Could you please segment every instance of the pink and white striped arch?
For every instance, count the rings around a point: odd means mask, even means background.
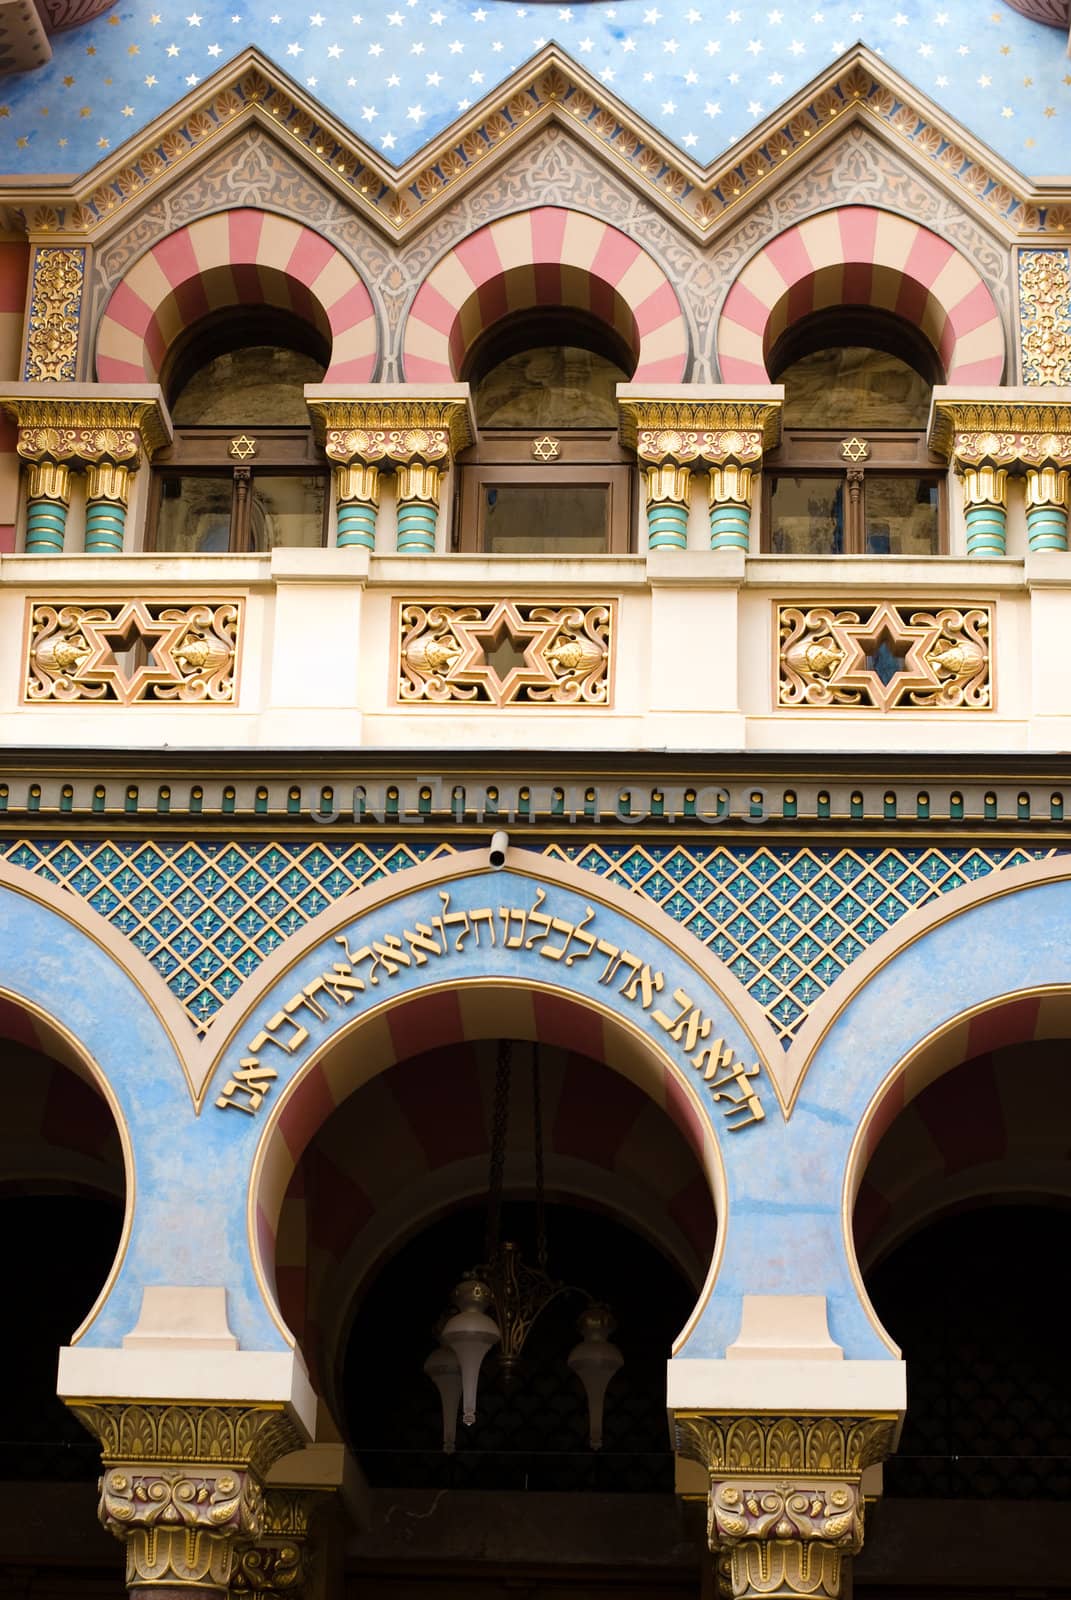
[[[461,373],[465,357],[479,335],[508,313],[544,306],[573,308],[588,312],[616,330],[635,357],[634,381],[677,382],[683,379],[688,351],[687,330],[676,294],[662,269],[639,245],[611,225],[560,207],[544,207],[496,220],[472,234],[437,263],[417,293],[407,321],[403,343],[404,374],[409,381],[454,381]]]
[[[1005,364],[1005,341],[999,313],[989,290],[975,268],[950,244],[919,224],[873,207],[852,206],[819,214],[787,230],[759,251],[741,272],[727,297],[719,324],[717,343],[721,380],[728,383],[769,382],[766,361],[777,339],[788,328],[813,311],[842,306],[868,306],[894,313],[922,329],[938,354],[948,384],[999,384]]]
[[[210,312],[245,305],[267,305],[289,310],[316,327],[330,346],[331,354],[325,381],[362,383],[372,379],[377,357],[376,321],[371,299],[356,270],[329,241],[303,225],[272,213],[242,208],[200,219],[168,235],[138,260],[113,291],[98,331],[96,358],[98,380],[112,383],[157,381],[166,355],[177,336]]]

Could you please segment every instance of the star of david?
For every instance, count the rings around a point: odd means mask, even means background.
[[[852,438],[844,440],[841,447],[843,457],[849,461],[856,462],[867,459],[870,448],[868,442],[854,436]]]
[[[105,621],[83,618],[80,625],[91,651],[78,675],[81,680],[110,684],[120,702],[129,703],[143,697],[149,687],[183,681],[170,652],[185,629],[187,620],[184,614],[177,621],[167,622],[154,619],[143,601],[128,601],[115,617]],[[130,672],[117,658],[140,643],[146,647],[145,659]]]
[[[229,452],[232,457],[240,460],[244,460],[254,455],[257,449],[257,441],[244,434],[234,438],[230,441]]]
[[[831,689],[858,689],[869,695],[875,704],[884,710],[890,709],[913,691],[939,689],[940,681],[926,656],[940,637],[941,629],[937,624],[912,624],[905,621],[894,605],[882,601],[865,621],[856,623],[834,621],[829,629],[844,652],[843,658],[831,674],[829,684]],[[877,657],[884,643],[893,657],[903,663],[884,681],[878,670],[867,662]]]
[[[535,458],[544,462],[556,459],[560,454],[560,443],[556,438],[546,435],[534,441],[532,447],[532,453]]]
[[[503,705],[517,698],[523,687],[554,684],[555,679],[543,655],[557,631],[557,623],[525,620],[512,602],[503,600],[496,603],[486,617],[454,621],[453,629],[463,652],[447,675],[450,681],[477,685],[485,690],[494,703]]]

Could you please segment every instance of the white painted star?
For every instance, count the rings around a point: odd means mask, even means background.
[[[948,86],[949,80],[946,75],[940,74],[935,80],[935,85],[940,88],[944,88]]]
[[[957,47],[957,53],[961,56],[967,56],[970,52],[970,48],[966,44],[962,44]]]
[[[425,114],[422,105],[416,104],[408,108],[406,114],[408,119],[416,123],[422,120]]]
[[[1001,115],[1003,119],[1011,118],[1014,116],[1014,112],[1012,108],[1008,106],[1002,107]]]
[[[424,42],[420,41],[416,41],[410,48],[410,53],[414,54],[418,56],[423,54],[425,50]]]
[[[933,46],[925,42],[919,45],[917,53],[924,57],[928,57],[932,55],[933,51]]]
[[[308,87],[315,88],[318,84],[318,79],[315,75],[311,75],[306,78],[306,84]]]
[[[573,14],[571,9],[567,7],[563,8],[559,8],[558,15],[559,20],[565,21],[569,21],[573,20]]]
[[[221,48],[217,42],[207,47],[207,53],[213,57],[218,57],[221,53]]]
[[[599,75],[602,81],[608,84],[613,84],[615,77],[615,70],[608,66],[602,69]]]
[[[769,24],[775,26],[780,24],[783,19],[783,13],[779,10],[774,10],[767,13],[767,17]]]
[[[377,43],[370,44],[368,54],[373,57],[377,57],[383,52],[383,46],[377,42]]]
[[[904,13],[898,12],[893,19],[894,24],[897,28],[908,26],[909,19]]]
[[[441,11],[436,11],[430,14],[429,20],[432,25],[441,26],[444,20],[444,13]]]
[[[720,41],[714,40],[708,40],[704,48],[706,53],[711,56],[720,52],[721,46]]]
[[[448,46],[448,50],[453,55],[457,55],[463,53],[464,49],[464,44],[458,40],[452,40]]]
[[[400,77],[396,74],[391,74],[385,81],[387,87],[391,88],[400,86]]]
[[[648,25],[655,25],[661,18],[662,14],[656,8],[652,8],[645,11],[644,18],[644,23]]]
[[[200,80],[198,74],[192,73],[187,75],[185,81],[188,86],[195,86]]]
[[[387,21],[390,26],[402,26],[404,18],[400,12],[395,11],[387,15]]]
[[[947,25],[949,18],[949,14],[946,12],[937,12],[934,18],[934,21],[937,26],[943,27]]]
[[[482,84],[484,80],[484,76],[482,72],[478,70],[474,70],[470,75],[470,82],[477,84]]]
[[[625,53],[634,53],[636,49],[636,41],[630,37],[626,37],[622,42],[622,48]]]
[[[685,147],[691,149],[698,143],[698,137],[693,133],[689,133],[683,136],[682,142]]]
[[[978,87],[987,88],[991,85],[991,76],[983,74],[978,77],[977,81]]]
[[[296,57],[303,52],[303,47],[295,41],[287,45],[286,54]]]
[[[464,98],[457,103],[457,108],[460,113],[470,108],[472,102],[468,99]]]
[[[309,26],[322,27],[324,23],[324,16],[318,12],[309,16]]]
[[[675,114],[677,107],[674,101],[671,99],[662,103],[661,110],[663,115],[671,115]]]
[[[697,84],[699,80],[698,74],[694,69],[690,69],[684,76],[684,82],[689,85]]]
[[[756,118],[762,114],[763,108],[760,102],[752,100],[748,102],[748,111],[751,116]]]
[[[381,136],[381,144],[384,149],[393,149],[396,143],[396,138],[392,133],[388,133]]]
[[[589,37],[578,42],[577,48],[582,53],[590,53],[594,47],[594,41]]]
[[[166,52],[169,57],[177,56],[180,52],[180,47],[173,43],[167,47]]]
[[[679,45],[675,38],[671,38],[663,41],[663,52],[674,55],[679,51]]]
[[[202,19],[200,15],[195,12],[186,17],[188,26],[195,26],[200,27]]]
[[[471,13],[473,21],[482,22],[486,20],[487,13],[482,8],[478,8]]]
[[[768,75],[768,81],[771,85],[780,86],[784,81],[783,75],[779,72],[776,71]]]
[[[437,87],[443,82],[442,77],[436,70],[426,75],[426,86]]]
[[[693,7],[686,14],[686,19],[688,23],[693,24],[702,21],[702,14]]]
[[[376,107],[370,105],[362,107],[361,115],[363,120],[370,123],[378,117],[378,111]]]
[[[764,44],[762,40],[756,39],[751,39],[746,47],[747,52],[757,57],[764,49]]]
[[[721,108],[719,103],[715,102],[707,101],[704,108],[705,114],[712,118],[721,115]]]
[[[788,47],[793,56],[798,56],[806,52],[806,46],[801,40],[793,39]]]
[[[333,44],[328,47],[327,53],[329,58],[338,59],[343,52],[343,47],[337,44]]]

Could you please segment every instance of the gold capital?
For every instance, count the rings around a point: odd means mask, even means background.
[[[724,504],[732,504],[750,507],[754,488],[754,469],[729,463],[721,467],[711,467],[709,474],[709,500],[711,508]]]
[[[667,462],[660,465],[647,467],[644,473],[646,505],[676,504],[688,508],[690,501],[690,486],[691,472],[690,467]]]
[[[439,467],[419,462],[400,465],[397,474],[397,495],[399,501],[422,501],[438,508],[443,472]]]
[[[380,495],[379,470],[377,466],[354,463],[346,466],[336,466],[334,474],[336,501],[340,504],[352,501],[360,501],[378,508]]]

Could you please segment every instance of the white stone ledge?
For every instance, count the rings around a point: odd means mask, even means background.
[[[1026,566],[1021,558],[967,559],[955,556],[826,556],[762,554],[747,557],[746,580],[748,589],[772,588],[793,590],[802,593],[849,590],[862,595],[928,594],[945,592],[971,597],[982,593],[1015,592],[1027,589]]]
[[[225,1402],[231,1404],[282,1404],[309,1437],[315,1433],[316,1398],[297,1353],[193,1348],[103,1348],[78,1345],[60,1349],[57,1391],[68,1402],[76,1400]]]
[[[896,1360],[834,1361],[803,1359],[714,1360],[677,1357],[667,1362],[667,1406],[670,1411],[702,1411],[736,1413],[895,1413],[902,1416],[906,1408],[906,1363]]]

